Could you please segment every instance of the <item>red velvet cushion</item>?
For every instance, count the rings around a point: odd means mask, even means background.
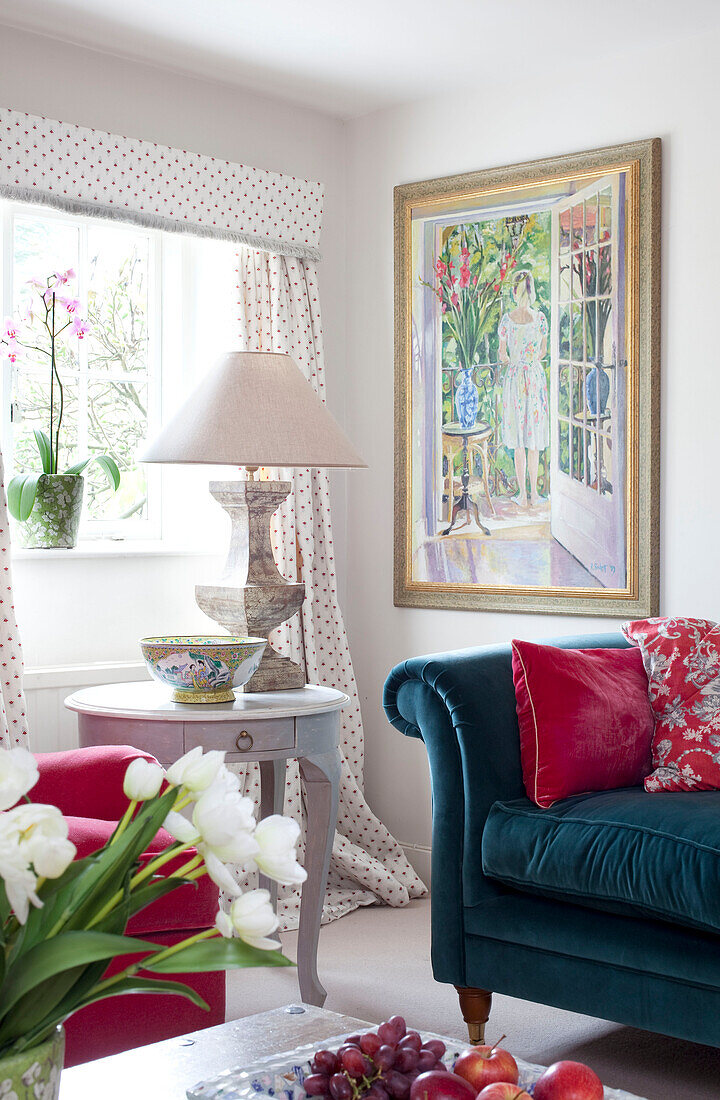
[[[161,931],[198,930],[213,926],[218,909],[218,889],[206,874],[194,885],[185,885],[154,902],[131,918],[126,929],[130,935],[142,936]],[[83,858],[102,847],[106,843],[117,823],[91,818],[67,817],[70,838],[78,850],[78,858]],[[155,854],[165,849],[172,841],[171,835],[161,828],[140,860],[144,863]],[[162,867],[163,874],[179,869],[195,852],[191,849]]]
[[[704,790],[720,789],[720,625],[707,620],[687,618],[654,618],[625,624],[622,629],[627,638],[638,646],[643,658],[649,682],[650,699],[655,718],[655,731],[652,748],[652,772],[644,782],[648,792]]]
[[[39,779],[29,794],[31,802],[56,805],[63,814],[118,821],[127,809],[128,801],[123,791],[123,782],[126,770],[131,761],[139,757],[153,762],[154,757],[133,747],[108,745],[54,752],[34,754],[39,768]]]
[[[517,640],[512,641],[512,661],[520,735],[521,758],[524,783],[528,797],[543,809],[572,794],[640,785],[648,773],[654,721],[648,697],[648,684],[640,654],[634,649],[569,650]]]

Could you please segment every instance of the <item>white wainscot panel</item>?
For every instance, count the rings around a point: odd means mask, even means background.
[[[24,680],[30,736],[30,748],[35,752],[52,752],[75,748],[78,744],[77,725],[77,715],[64,707],[64,700],[73,692],[85,687],[112,683],[129,682],[148,679],[147,669],[143,662],[119,662],[69,666],[57,666],[26,670]]]

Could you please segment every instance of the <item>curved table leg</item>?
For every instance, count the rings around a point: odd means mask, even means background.
[[[283,810],[286,769],[287,762],[284,758],[277,760],[263,760],[259,761],[261,791],[260,808],[260,820],[272,814],[282,814]],[[259,879],[259,886],[270,891],[272,907],[277,909],[278,884],[260,874]]]
[[[339,749],[299,759],[299,767],[305,784],[307,815],[306,849],[305,864],[308,876],[303,886],[299,922],[298,947],[298,972],[301,997],[304,1002],[322,1007],[327,994],[319,980],[317,972],[317,951],[327,877],[337,818],[341,762]]]

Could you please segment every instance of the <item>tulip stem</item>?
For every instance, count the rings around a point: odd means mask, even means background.
[[[130,881],[130,890],[149,877],[164,864],[192,846],[188,844],[172,845],[164,852],[146,865],[144,869],[136,874]],[[124,897],[124,891],[117,891],[95,915],[88,924],[86,928],[90,929],[106,917]]]
[[[137,806],[137,800],[131,800],[111,839],[110,843],[111,845],[117,841],[124,831],[129,823]]]
[[[193,944],[202,940],[219,936],[219,930],[215,927],[204,930],[187,939],[172,945],[156,954],[144,959],[137,968],[152,969],[152,964],[163,961]]]
[[[190,860],[174,873],[174,877],[187,877],[188,873],[199,867],[203,859],[202,855],[198,853]]]

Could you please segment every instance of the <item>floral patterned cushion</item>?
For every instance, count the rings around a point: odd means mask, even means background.
[[[694,618],[654,618],[624,624],[623,631],[628,640],[640,648],[648,677],[650,702],[655,716],[655,729],[652,747],[653,771],[644,781],[648,792],[720,789],[720,624]]]

